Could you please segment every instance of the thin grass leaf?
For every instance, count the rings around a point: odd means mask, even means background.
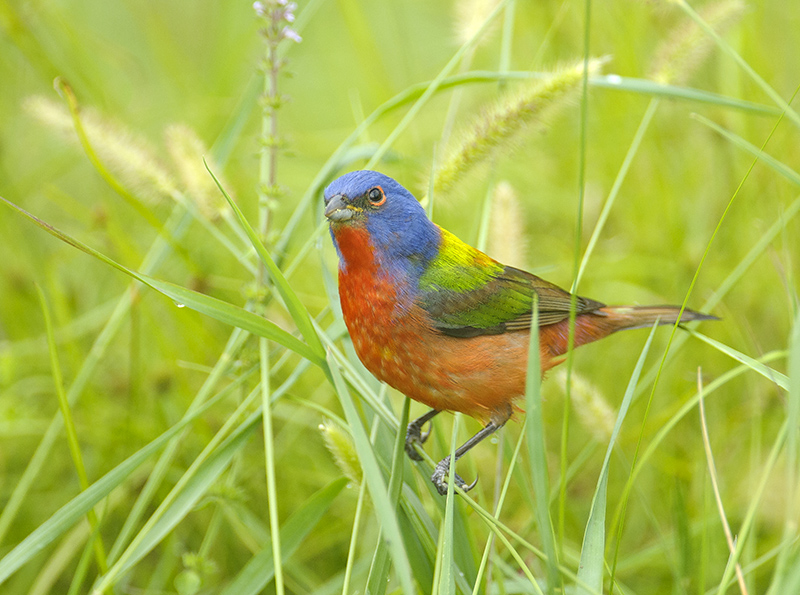
[[[461,414],[456,412],[451,435],[450,456],[451,462],[448,477],[448,486],[446,498],[444,519],[441,530],[440,550],[438,554],[439,581],[437,595],[455,595],[455,584],[454,577],[455,573],[453,556],[454,544],[454,518],[455,496],[454,485],[456,461],[455,453],[458,447],[458,431]]]
[[[67,400],[72,406],[77,402],[110,344],[126,318],[130,310],[135,288],[133,284],[122,293],[106,323],[92,345],[70,386],[67,392]],[[49,425],[20,479],[15,486],[0,515],[0,544],[9,529],[37,476],[47,461],[51,450],[61,430],[62,418],[61,414],[56,414]],[[158,235],[142,262],[141,269],[148,272],[153,272],[161,265],[169,252],[170,244]],[[180,209],[175,207],[166,227],[176,240],[185,233],[190,218]]]
[[[547,592],[552,595],[560,583],[556,545],[552,520],[549,510],[549,484],[541,394],[541,370],[539,346],[538,319],[538,296],[534,295],[527,367],[527,377],[525,398],[526,406],[526,417],[524,425],[532,481],[534,488],[536,508],[534,512],[545,554],[548,572]]]
[[[121,463],[62,507],[0,560],[0,585],[4,582],[22,566],[36,555],[44,548],[67,531],[101,500],[126,480],[137,468],[198,417],[224,397],[224,393],[209,400],[202,406]]]
[[[618,172],[603,208],[593,230],[589,241],[583,255],[575,280],[575,285],[579,286],[584,271],[606,222],[630,167],[634,157],[637,153],[646,132],[659,105],[659,101],[654,98],[650,101]]]
[[[354,441],[364,473],[377,518],[380,522],[383,535],[388,542],[394,564],[395,571],[404,595],[414,595],[413,583],[410,566],[401,535],[395,509],[392,505],[373,449],[351,396],[342,376],[332,351],[328,350],[328,361],[335,389],[343,408],[347,420],[353,434]]]
[[[256,414],[241,425],[239,429],[221,444],[217,450],[199,467],[174,501],[131,554],[126,563],[120,566],[116,573],[123,575],[148,553],[160,543],[168,533],[192,511],[201,497],[205,495],[230,463],[234,455],[243,448],[257,427],[260,420],[260,414]]]
[[[275,285],[296,325],[310,347],[318,357],[324,359],[325,355],[325,350],[315,329],[309,313],[295,293],[261,241],[255,231],[246,219],[237,205],[224,189],[217,178],[204,160],[206,168],[238,219],[240,224],[244,230]]]
[[[607,487],[610,458],[616,441],[629,408],[654,336],[657,325],[654,325],[640,354],[626,389],[614,427],[612,431],[594,495],[591,504],[589,517],[581,548],[580,563],[577,574],[579,579],[589,586],[592,590],[579,586],[577,590],[578,595],[597,593],[602,593],[605,545],[605,530]]]
[[[176,436],[164,450],[151,471],[144,486],[139,493],[114,543],[109,555],[110,561],[115,562],[124,549],[129,543],[132,535],[164,478],[167,474],[178,446],[181,436]],[[197,393],[183,417],[192,415],[197,408],[201,407],[218,383],[228,371],[236,354],[250,335],[236,327],[231,334],[220,357],[203,385]],[[255,367],[240,375],[237,379],[222,390],[219,396],[230,393],[240,388],[255,371]],[[301,362],[306,363],[307,359]]]
[[[798,509],[797,498],[800,491],[798,484],[800,477],[800,437],[797,432],[800,427],[800,315],[796,313],[790,340],[787,368],[790,382],[787,398],[787,423],[790,430],[787,438],[786,461],[786,470],[785,474],[788,488],[786,498],[786,507],[784,523],[783,542],[791,542],[797,538],[797,525]],[[791,580],[791,557],[797,557],[798,551],[796,545],[795,548],[786,547],[781,549],[767,595],[776,595],[797,591],[787,585]],[[794,572],[796,580],[800,581],[800,572]]]
[[[52,372],[61,413],[64,419],[64,424],[67,435],[67,440],[82,490],[86,490],[89,486],[88,476],[86,472],[74,422],[66,393],[64,389],[63,378],[56,345],[53,326],[48,304],[44,292],[37,283],[36,287],[45,322]],[[104,573],[108,568],[106,555],[102,540],[97,531],[99,524],[96,512],[92,508],[87,514],[88,521],[93,531],[93,546],[98,566]]]
[[[741,56],[733,47],[729,44],[684,0],[674,0],[686,13],[691,18],[715,41],[720,49],[733,59],[780,108],[793,122],[796,126],[800,126],[800,116],[790,107],[789,103],[768,84]]]
[[[785,390],[789,391],[789,378],[785,375],[767,366],[761,362],[711,338],[691,329],[687,329],[688,333],[711,346],[735,360],[744,364],[759,374],[778,385]]]
[[[366,497],[366,482],[362,474],[360,480],[359,490],[350,538],[348,553],[342,584],[342,595],[348,595],[350,592],[350,586],[353,569],[356,563],[357,554],[356,552],[361,524],[361,518]],[[373,422],[373,426],[371,440],[374,440],[379,424],[377,416]]]
[[[625,77],[614,74],[591,76],[589,81],[592,86],[629,92],[655,97],[701,103],[762,115],[780,115],[781,110],[774,107],[722,95],[699,89],[659,83],[651,80]]]
[[[509,0],[500,0],[496,6],[486,18],[481,26],[475,30],[474,35],[460,47],[429,85],[377,150],[364,169],[370,169],[376,165],[425,104],[436,91],[441,83],[456,66],[469,49],[473,46],[496,17],[504,8]]]
[[[759,505],[769,478],[785,445],[789,429],[787,420],[781,427],[776,436],[768,458],[762,469],[761,477],[754,490],[750,495],[750,503],[736,538],[736,546],[729,558],[717,590],[717,595],[723,595],[732,583],[736,566],[740,559],[744,546],[747,542],[755,519],[759,511]]]
[[[55,237],[111,266],[170,298],[180,307],[184,306],[228,324],[238,327],[276,342],[318,365],[324,368],[326,364],[324,358],[309,346],[271,322],[239,307],[210,296],[131,270],[76,239],[48,224],[15,204],[0,196],[0,200]]]
[[[329,509],[333,501],[347,484],[349,479],[340,477],[315,493],[293,512],[280,529],[281,561],[285,564],[297,550],[309,534]],[[267,543],[264,548],[251,558],[228,586],[219,595],[255,595],[261,592],[273,578],[275,570],[271,543]]]
[[[629,495],[629,491],[647,462],[657,451],[666,437],[685,416],[697,406],[700,396],[696,393],[692,398],[688,399],[680,409],[665,422],[656,434],[638,459],[636,464],[632,469],[624,490],[619,500],[611,526],[617,526],[620,518],[624,512],[623,506]],[[706,398],[729,382],[748,371],[752,371],[751,367],[743,364],[726,372],[704,387],[704,397]],[[785,351],[767,353],[761,359],[761,363],[766,363],[786,356]]]
[[[278,502],[276,484],[274,442],[272,416],[270,375],[274,371],[270,371],[269,347],[267,339],[259,338],[260,387],[264,451],[269,525],[275,582],[276,595],[284,595],[284,586],[280,532],[280,524],[278,516]]]
[[[410,400],[407,396],[404,400],[402,416],[395,439],[392,460],[392,465],[388,490],[390,501],[394,510],[397,510],[403,482],[403,475],[405,451],[404,449],[405,435],[402,429],[408,426],[410,407]],[[367,581],[366,592],[372,595],[384,595],[386,588],[390,567],[390,554],[388,543],[379,537],[378,545],[374,555]]]
[[[698,114],[691,114],[692,118],[711,128],[732,142],[738,147],[746,151],[773,169],[794,184],[800,186],[800,175],[796,172],[781,162],[741,137],[723,128],[712,121]]]
[[[731,532],[730,527],[724,507],[719,488],[718,476],[711,446],[704,403],[703,394],[702,374],[700,366],[698,368],[697,377],[698,393],[699,397],[698,408],[700,416],[702,435],[710,482],[712,486],[718,512],[728,546],[730,555],[733,555],[735,551],[735,539]],[[735,567],[737,578],[742,595],[747,595],[747,590],[740,563],[736,562]]]
[[[565,538],[566,498],[567,482],[568,456],[567,448],[568,444],[572,398],[571,393],[571,381],[574,358],[578,280],[580,267],[586,185],[586,167],[588,136],[588,80],[590,71],[594,74],[598,68],[590,68],[590,56],[591,20],[591,0],[584,0],[583,63],[582,67],[579,132],[578,198],[576,211],[573,250],[573,281],[570,288],[571,293],[566,358],[566,380],[563,404],[562,429],[560,445],[559,486],[557,539],[559,546],[559,554],[563,554],[563,546]]]
[[[255,411],[232,432],[227,433],[255,399],[257,393],[253,391],[239,406],[178,481],[131,543],[107,573],[99,577],[94,588],[98,595],[107,592],[120,578],[126,572],[155,547],[177,523],[185,517],[200,497],[205,494],[210,486],[226,468],[232,458],[243,446],[260,421],[261,415],[260,410]]]

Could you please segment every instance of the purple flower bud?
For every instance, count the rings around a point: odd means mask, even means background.
[[[266,16],[267,9],[263,2],[259,1],[257,1],[253,3],[253,8],[259,17],[260,16]]]

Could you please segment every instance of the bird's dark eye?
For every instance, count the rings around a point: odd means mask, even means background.
[[[374,187],[368,191],[367,196],[368,199],[373,206],[380,206],[385,202],[386,198],[385,194],[381,187]]]

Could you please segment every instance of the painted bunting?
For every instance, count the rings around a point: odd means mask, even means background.
[[[423,425],[442,411],[458,411],[483,420],[486,426],[455,451],[456,459],[504,425],[511,415],[513,400],[524,395],[533,298],[537,294],[542,374],[562,361],[568,348],[570,308],[575,308],[574,347],[595,341],[619,330],[677,322],[680,308],[673,306],[607,306],[597,301],[576,296],[530,273],[501,264],[430,221],[421,205],[404,187],[390,177],[374,171],[355,171],[335,179],[324,192],[325,212],[339,259],[339,292],[343,315],[358,357],[373,375],[411,398],[433,408],[407,426],[406,452],[412,459],[422,460],[414,445],[424,443],[430,432],[422,433]],[[440,493],[446,494],[450,457],[438,463],[431,479]],[[682,322],[716,318],[686,309],[681,316]],[[456,476],[456,484],[466,491],[475,486]]]

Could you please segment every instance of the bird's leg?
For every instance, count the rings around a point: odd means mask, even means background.
[[[507,422],[511,415],[510,405],[508,408],[495,412],[490,420],[483,429],[478,432],[457,449],[455,453],[455,460],[457,461],[467,452],[481,441],[501,428]],[[446,495],[447,491],[449,471],[451,462],[449,455],[438,463],[435,468],[431,480],[441,495]],[[454,484],[459,487],[465,492],[470,491],[477,483],[477,477],[472,484],[468,484],[457,474],[454,475]]]
[[[432,409],[429,412],[409,423],[406,434],[405,443],[405,449],[407,454],[412,460],[421,461],[422,458],[415,448],[416,444],[424,444],[430,434],[430,429],[426,432],[421,432],[423,426],[430,420],[440,412],[440,410]]]

